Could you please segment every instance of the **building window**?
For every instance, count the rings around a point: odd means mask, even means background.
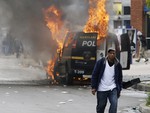
[[[115,2],[114,1],[113,6],[114,15],[122,15],[122,3],[120,2]]]
[[[115,29],[121,27],[122,27],[122,21],[120,20],[114,20],[114,27]]]
[[[131,20],[124,20],[124,26],[126,26],[126,28],[131,28],[130,21]]]
[[[124,15],[130,15],[130,6],[124,6],[123,9],[124,11]]]

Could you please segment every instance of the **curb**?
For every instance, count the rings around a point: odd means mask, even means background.
[[[149,107],[145,105],[147,103],[142,103],[141,105],[140,103],[139,109],[141,113],[150,113],[150,107]]]
[[[150,85],[148,85],[144,83],[139,83],[137,84],[132,86],[132,88],[137,89],[140,91],[143,91],[150,92]]]
[[[133,86],[134,89],[139,89],[137,90],[143,91],[150,92],[150,85],[148,85],[143,83],[139,83]],[[146,106],[146,103],[143,103],[139,105],[139,109],[141,113],[150,113],[150,107]]]
[[[45,80],[37,80],[23,81],[18,81],[20,80],[16,81],[8,81],[10,80],[6,81],[0,81],[0,85],[48,85],[52,82],[51,81],[47,79]]]

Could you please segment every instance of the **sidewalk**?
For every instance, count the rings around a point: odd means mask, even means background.
[[[142,82],[136,85],[135,85],[134,89],[135,88],[139,90],[146,91],[150,91],[150,85],[146,85],[149,84],[150,84],[149,80],[150,82],[150,58],[149,61],[145,63],[143,58],[142,60],[141,58],[141,61],[139,62],[135,62],[136,59],[133,59],[132,62],[130,69],[131,70],[123,70],[123,80],[126,81],[130,80],[134,78],[140,78],[141,81]],[[143,103],[139,105],[139,106],[141,113],[150,113],[150,107],[148,107],[144,104],[146,103]]]
[[[130,66],[130,70],[123,70],[123,81],[127,81],[131,80],[135,78],[140,78],[141,83],[138,84],[134,86],[134,88],[139,90],[146,91],[150,92],[150,85],[147,84],[150,84],[150,58],[148,62],[144,62],[144,58],[143,60],[142,58],[140,62],[135,62],[136,59],[133,59],[132,63],[133,62]]]
[[[27,59],[21,58],[17,59],[14,55],[10,56],[0,56],[0,84],[41,84],[46,83],[48,82],[46,74],[46,72],[43,67],[35,62],[33,62],[35,61],[29,58]]]
[[[135,62],[136,58],[135,58],[132,60],[132,64],[130,66],[130,70],[123,70],[123,80],[125,81],[129,80],[133,78],[139,78],[142,80],[140,81],[145,81],[150,80],[150,58],[148,62],[144,62],[144,58],[143,60],[142,58],[140,62]]]

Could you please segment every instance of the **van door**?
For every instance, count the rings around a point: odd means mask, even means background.
[[[121,47],[120,58],[120,62],[122,66],[123,69],[130,69],[131,57],[132,57],[131,54],[130,41],[129,37],[127,33],[125,33],[120,36],[121,40]]]
[[[108,34],[106,37],[105,41],[104,41],[100,44],[98,44],[97,54],[98,54],[97,60],[101,59],[101,58],[106,56],[107,54],[107,52],[108,48],[112,47],[116,49],[116,56],[120,62],[122,66],[123,70],[130,69],[131,54],[130,41],[129,37],[127,33],[125,33],[121,35],[119,41],[118,39],[116,35],[117,34],[109,33]]]

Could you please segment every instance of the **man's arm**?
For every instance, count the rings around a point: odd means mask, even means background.
[[[97,61],[94,67],[92,74],[91,81],[92,93],[94,96],[97,89],[98,85],[98,81],[100,72],[102,65],[101,67],[102,59],[98,61]]]

